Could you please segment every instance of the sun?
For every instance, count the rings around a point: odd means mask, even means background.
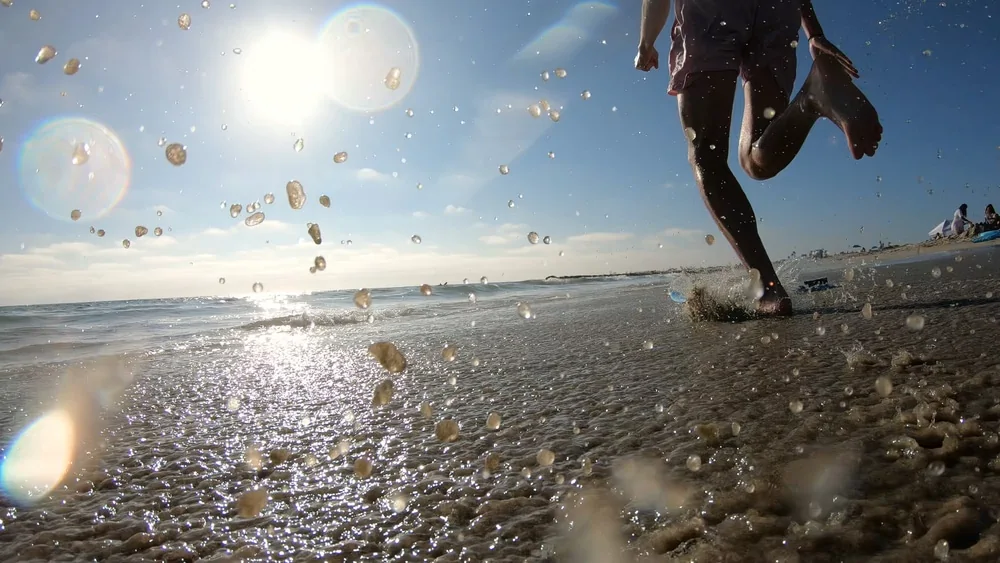
[[[286,32],[273,31],[245,51],[241,80],[243,98],[255,114],[281,125],[301,124],[319,110],[324,98],[324,68],[318,47],[314,42]]]

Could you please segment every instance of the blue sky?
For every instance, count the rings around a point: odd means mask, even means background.
[[[0,304],[247,292],[256,280],[275,292],[461,281],[485,275],[494,280],[727,263],[734,257],[722,238],[710,248],[703,237],[717,232],[694,186],[674,100],[665,94],[668,72],[641,73],[633,69],[639,10],[630,2],[399,0],[377,3],[240,1],[163,3],[19,1],[0,9],[0,100],[0,192]],[[859,3],[816,2],[825,31],[862,69],[860,84],[880,112],[886,135],[876,158],[853,162],[837,129],[827,121],[818,124],[798,159],[779,178],[759,184],[738,173],[762,222],[762,234],[775,260],[794,251],[917,240],[964,201],[978,220],[1000,177],[1000,119],[995,109],[1000,12],[988,1],[878,1]],[[255,228],[229,216],[228,205],[260,202],[267,219]],[[90,160],[74,166],[70,135],[79,135],[90,126]],[[128,175],[128,191],[104,216],[99,194]],[[303,183],[309,200],[302,210],[290,210],[284,191],[292,178]],[[187,146],[187,162],[180,167],[167,163],[159,137]],[[526,107],[543,99],[560,112],[559,122],[531,116]],[[398,64],[401,87],[391,91],[379,80]],[[317,247],[305,233],[308,221],[321,225],[324,243]],[[43,65],[34,61],[43,45],[55,46],[58,55]],[[804,41],[799,49],[799,84],[811,61]],[[553,237],[551,245],[527,243],[529,230]],[[82,61],[78,74],[64,75],[63,64],[74,56]],[[317,254],[330,264],[324,272],[307,272]],[[66,146],[61,152],[42,142],[46,130]],[[98,129],[105,126],[121,142],[122,154]],[[181,13],[191,14],[190,30],[178,26]],[[85,212],[78,222],[69,220],[74,205]],[[146,226],[151,233],[136,240],[135,226]],[[332,162],[339,150],[350,154],[346,163]],[[317,204],[321,193],[331,197],[330,209]],[[89,233],[90,226],[107,231],[103,239]],[[664,55],[669,48],[666,35],[657,45]],[[274,205],[263,204],[267,192],[275,193]]]

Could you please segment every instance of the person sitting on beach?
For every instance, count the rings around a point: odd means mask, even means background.
[[[669,16],[671,1],[677,5],[671,35],[669,94],[677,96],[681,125],[689,142],[688,152],[695,178],[709,211],[746,268],[759,271],[765,290],[756,307],[759,315],[791,315],[792,306],[760,239],[754,210],[728,164],[731,121],[737,78],[741,76],[746,100],[739,149],[739,162],[748,175],[757,180],[771,179],[788,166],[800,150],[814,122],[826,116],[844,132],[851,155],[856,159],[875,154],[883,132],[876,110],[853,82],[859,73],[851,60],[825,37],[810,0],[643,0],[640,39],[634,67],[645,72],[659,67],[659,55],[654,45]],[[801,24],[814,62],[801,90],[791,99],[796,71],[796,52]]]
[[[964,203],[955,211],[952,222],[952,236],[960,236],[965,230],[965,224],[974,225],[972,221],[967,218],[967,212],[968,206]]]
[[[995,210],[993,204],[988,204],[985,209],[983,228],[984,231],[991,231],[1000,229],[1000,217]]]

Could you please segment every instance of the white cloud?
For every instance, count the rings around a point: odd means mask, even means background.
[[[692,229],[677,227],[671,227],[664,230],[657,234],[662,236],[684,238],[696,238],[703,235],[704,231],[696,229]]]
[[[294,231],[295,226],[289,223],[278,220],[273,220],[265,219],[263,222],[253,227],[246,226],[242,220],[238,220],[236,223],[227,229],[223,229],[216,227],[210,227],[203,230],[196,236],[218,237],[222,237],[247,231],[273,233],[288,233]]]
[[[382,173],[374,169],[368,167],[359,169],[356,173],[357,180],[364,182],[385,182],[392,177],[388,174]]]
[[[539,97],[512,91],[500,92],[484,92],[482,102],[476,107],[472,134],[465,140],[454,162],[458,163],[456,168],[444,171],[438,183],[442,188],[465,192],[482,188],[486,183],[500,177],[499,166],[505,164],[509,166],[511,177],[518,174],[516,162],[518,156],[532,147],[555,123],[546,117],[533,119],[528,116],[527,108],[539,101]],[[562,108],[562,103],[557,94],[546,97],[552,108]]]
[[[414,211],[412,214],[413,217],[420,219],[429,217],[429,214],[425,212],[421,211]]]
[[[510,238],[499,235],[485,235],[480,237],[479,236],[479,240],[485,244],[490,245],[504,245],[512,242]]]
[[[615,232],[595,232],[579,235],[569,236],[566,241],[572,244],[588,244],[618,242],[628,240],[634,237],[633,233]]]
[[[560,20],[549,26],[538,36],[519,51],[514,57],[513,61],[525,61],[530,60],[534,63],[552,64],[571,59],[590,39],[592,34],[603,24],[612,20],[617,11],[617,7],[601,2],[592,1],[578,4],[569,9]]]
[[[30,105],[37,99],[38,83],[34,76],[23,72],[15,72],[4,75],[0,81],[0,99],[4,100],[4,105],[0,107],[0,113],[4,113],[14,111],[15,106],[22,105]]]
[[[75,256],[92,254],[97,252],[103,248],[87,242],[61,242],[42,247],[29,248],[28,254],[38,254],[54,256],[60,255],[67,256]]]
[[[585,243],[555,242],[551,245],[529,245],[524,237],[528,230],[526,225],[507,223],[480,238],[484,245],[474,252],[447,252],[424,245],[372,243],[368,244],[315,246],[311,240],[227,250],[221,252],[189,251],[190,245],[169,236],[158,243],[145,236],[126,251],[115,241],[105,241],[107,248],[84,242],[59,242],[18,254],[0,255],[0,305],[13,304],[212,295],[248,295],[254,282],[264,283],[266,293],[320,291],[335,288],[384,287],[458,280],[483,276],[499,281],[536,279],[549,275],[586,274],[596,272],[649,270],[732,261],[732,253],[718,245],[706,252],[703,245],[685,245],[669,252],[646,248],[612,253],[613,247],[594,243],[594,235],[583,239]],[[311,275],[307,269],[320,252],[330,265],[324,273]],[[89,252],[87,260],[71,259],[83,250]],[[220,277],[226,278],[226,285],[217,284]],[[566,257],[558,257],[558,251],[565,249]],[[620,238],[624,233],[609,233]]]
[[[469,210],[463,207],[449,204],[444,208],[444,213],[452,215],[465,213],[469,211]]]

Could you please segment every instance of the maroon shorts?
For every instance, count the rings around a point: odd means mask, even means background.
[[[800,18],[800,0],[674,0],[675,18],[671,32],[670,68],[671,76],[668,93],[675,95],[683,90],[692,74],[709,71],[738,70],[745,81],[750,81],[752,76],[761,72],[769,72],[788,97],[791,93],[796,73],[796,42],[799,36]]]

